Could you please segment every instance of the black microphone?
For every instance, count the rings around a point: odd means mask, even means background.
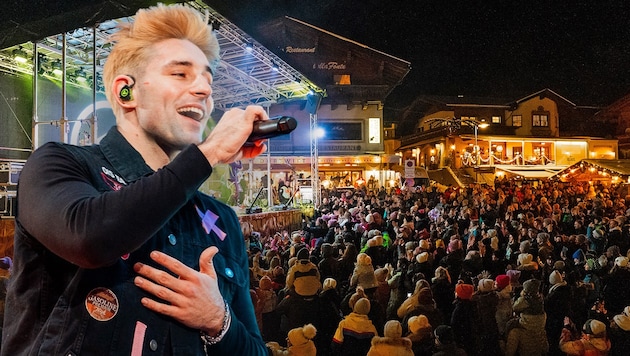
[[[255,141],[272,138],[278,136],[287,134],[293,131],[297,126],[297,121],[295,118],[287,116],[280,116],[265,120],[255,121],[253,125],[253,130],[246,142],[250,144],[255,142]]]

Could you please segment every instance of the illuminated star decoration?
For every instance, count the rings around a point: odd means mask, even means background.
[[[221,241],[223,241],[227,234],[220,229],[216,224],[219,217],[218,215],[209,210],[207,210],[205,214],[196,206],[195,207],[202,222],[202,225],[207,234],[208,234],[212,231],[218,236]]]

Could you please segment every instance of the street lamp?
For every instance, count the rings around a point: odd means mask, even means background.
[[[481,121],[474,119],[462,119],[462,123],[471,126],[473,126],[474,130],[474,140],[475,166],[479,166],[480,162],[480,158],[478,142],[478,132],[479,128],[485,128],[489,126],[489,125],[483,118]]]

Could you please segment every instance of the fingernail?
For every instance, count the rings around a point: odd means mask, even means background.
[[[134,278],[134,281],[135,285],[139,286],[143,284],[143,280],[139,277],[135,277],[137,278]]]

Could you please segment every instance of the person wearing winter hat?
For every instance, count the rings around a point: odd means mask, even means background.
[[[326,291],[331,289],[335,289],[337,285],[337,281],[333,278],[326,278],[323,283],[322,289],[324,289],[321,291]]]
[[[259,327],[263,335],[263,340],[271,340],[270,335],[266,335],[265,331],[274,329],[276,319],[274,311],[277,305],[277,296],[273,288],[273,282],[269,276],[263,276],[259,282],[259,288],[255,289],[258,299],[258,303],[261,307],[261,316],[259,321]]]
[[[319,317],[318,334],[316,345],[318,352],[323,355],[327,355],[330,354],[331,341],[342,315],[341,306],[341,297],[336,288],[337,283],[335,279],[331,278],[326,278],[323,283],[323,290],[320,292],[318,300],[319,310],[316,311]]]
[[[317,352],[316,351],[315,345],[312,340],[316,335],[317,330],[312,324],[308,324],[300,328],[296,328],[289,331],[288,336],[288,350],[290,355],[315,356]]]
[[[508,276],[504,274],[500,274],[502,275],[497,275],[495,278],[495,290],[500,291],[509,286],[511,288],[510,280]]]
[[[523,288],[518,298],[513,304],[513,312],[516,314],[517,318],[509,320],[505,327],[506,329],[506,355],[546,355],[549,349],[549,341],[548,343],[545,327],[547,318],[544,307],[542,294],[540,293],[541,281],[536,279],[529,279],[523,283]]]
[[[424,288],[430,288],[430,284],[424,279],[419,279],[416,283],[413,293],[407,297],[399,307],[398,306],[397,313],[398,317],[402,320],[407,313],[416,308],[420,301],[419,295],[420,291]]]
[[[624,314],[618,314],[613,317],[613,320],[610,325],[609,334],[611,345],[611,347],[609,355],[613,356],[622,355],[627,355],[630,348],[630,317]]]
[[[499,300],[498,294],[494,290],[494,280],[487,278],[481,278],[478,283],[478,289],[473,295],[471,300],[476,304],[479,319],[477,320],[478,326],[478,336],[480,340],[479,347],[479,355],[497,355],[501,354],[499,342],[499,331],[496,319],[496,313]]]
[[[463,283],[458,283],[455,287],[455,295],[458,299],[465,300],[470,300],[474,291],[474,287],[471,285]]]
[[[628,257],[622,256],[615,258],[615,266],[619,267],[620,268],[627,268],[629,260]]]
[[[432,279],[432,283],[431,288],[437,309],[442,313],[442,320],[446,322],[450,320],[452,311],[454,306],[453,302],[455,298],[454,293],[454,287],[451,281],[449,270],[441,266],[438,266],[435,271],[435,275]]]
[[[356,264],[350,280],[350,286],[353,287],[360,286],[365,290],[375,288],[377,287],[377,283],[376,278],[374,272],[374,268],[372,264],[372,260],[370,256],[364,253],[359,253],[356,260]]]
[[[412,343],[412,350],[416,356],[421,356],[432,355],[433,351],[434,343],[433,329],[429,322],[427,317],[421,314],[422,315],[414,316],[408,319],[407,323],[409,332],[406,337],[410,339]]]
[[[611,348],[611,343],[606,334],[606,325],[599,320],[589,319],[583,324],[581,337],[578,340],[574,335],[574,326],[568,317],[563,320],[563,326],[560,338],[559,347],[561,351],[568,355],[607,355]]]
[[[500,344],[505,342],[507,335],[507,323],[511,318],[513,314],[512,303],[512,287],[509,281],[509,277],[504,274],[496,276],[495,281],[495,287],[498,299],[495,316],[497,326],[500,338]]]
[[[377,288],[373,296],[378,300],[379,305],[383,306],[387,306],[388,304],[391,292],[391,288],[388,283],[389,269],[385,267],[375,269],[375,277],[377,281]]]
[[[613,315],[620,314],[626,306],[630,305],[630,270],[627,257],[621,256],[615,258],[614,265],[610,270],[606,277],[605,288],[603,288],[602,293],[608,315]]]
[[[332,340],[331,348],[333,353],[347,355],[366,355],[371,345],[371,341],[373,337],[378,335],[377,329],[367,315],[370,311],[370,301],[365,298],[360,298],[353,305],[353,311],[340,321]]]
[[[450,322],[455,338],[456,343],[462,347],[469,355],[476,355],[478,351],[478,326],[479,316],[476,303],[472,301],[472,296],[474,292],[474,286],[470,284],[458,283],[455,287],[455,295],[456,299]]]
[[[402,327],[399,321],[395,320],[391,320],[385,323],[383,337],[377,335],[372,338],[371,342],[371,346],[366,356],[388,356],[392,355],[403,356],[414,356],[414,352],[412,350],[412,343],[410,339],[402,336]]]
[[[432,355],[435,356],[463,356],[467,355],[466,351],[458,346],[455,340],[454,332],[451,326],[445,325],[440,325],[434,330],[435,341],[437,352]]]
[[[558,340],[560,336],[565,316],[570,315],[571,311],[570,309],[572,293],[571,288],[564,280],[563,276],[559,271],[555,270],[549,275],[549,290],[544,299],[544,304],[547,317],[546,327],[549,340]],[[558,344],[554,342],[550,342],[550,353],[558,353]]]
[[[487,278],[484,278],[479,280],[478,285],[478,292],[490,292],[494,290],[495,285],[495,281],[491,279]]]
[[[309,260],[309,253],[306,248],[302,248],[297,254],[297,259],[294,265],[289,270],[287,274],[286,287],[289,291],[301,296],[313,296],[317,294],[321,287],[321,279],[319,271],[316,265]]]
[[[542,295],[540,291],[541,281],[536,279],[529,279],[523,283],[523,288],[519,296],[513,304],[512,308],[517,317],[516,321],[523,327],[529,329],[533,328],[535,326],[544,328],[546,318],[544,305]],[[508,324],[508,329],[511,327]]]
[[[276,342],[268,342],[267,345],[272,352],[273,356],[317,356],[317,350],[313,340],[317,333],[317,329],[311,324],[307,324],[302,327],[292,329],[288,333],[287,340],[287,347],[283,348]]]
[[[511,269],[506,271],[506,274],[509,278],[512,289],[516,289],[521,287],[520,276],[521,278],[521,271],[515,269]]]

